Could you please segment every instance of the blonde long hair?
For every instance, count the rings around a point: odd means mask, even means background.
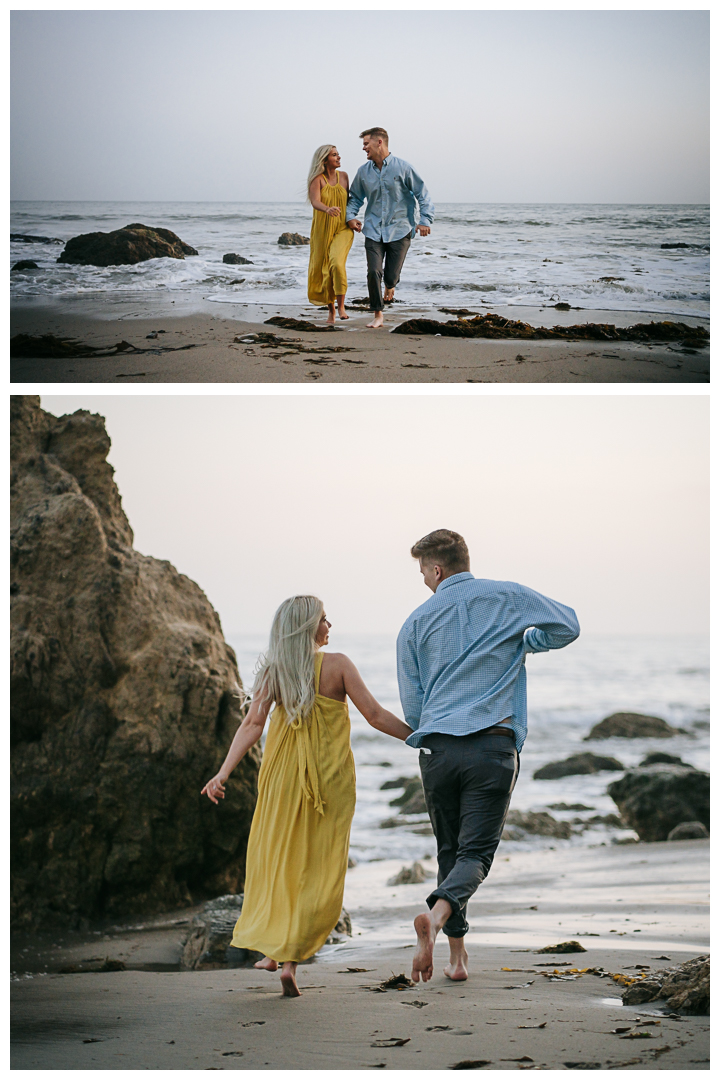
[[[331,151],[335,148],[335,144],[324,144],[317,148],[313,156],[307,180],[307,198],[310,202],[310,186],[313,180],[324,173],[326,160]]]
[[[291,597],[282,603],[274,615],[267,652],[259,658],[253,688],[253,694],[272,701],[284,708],[288,723],[306,718],[315,703],[315,657],[318,651],[316,639],[324,608],[323,602],[314,596],[300,595]]]

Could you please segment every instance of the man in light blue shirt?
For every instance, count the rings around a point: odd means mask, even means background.
[[[375,330],[383,325],[384,304],[392,301],[406,255],[416,230],[424,237],[430,234],[430,227],[434,217],[434,207],[424,183],[409,163],[390,153],[387,130],[377,127],[364,131],[361,136],[368,161],[358,171],[349,190],[346,216],[347,224],[356,231],[364,233],[367,263],[370,304],[374,311],[374,319],[368,326]],[[356,216],[366,199],[367,205],[363,225]],[[384,279],[384,295],[381,288]]]
[[[470,573],[468,549],[461,535],[448,530],[437,530],[416,543],[411,551],[433,596],[411,614],[401,629],[397,644],[398,682],[406,722],[413,730],[406,743],[420,748],[420,766],[427,807],[438,845],[438,886],[426,900],[430,911],[415,918],[418,943],[413,962],[412,981],[427,980],[432,976],[434,942],[441,928],[449,938],[450,964],[443,970],[451,980],[467,979],[467,954],[464,947],[467,903],[489,872],[501,835],[519,769],[519,755],[527,732],[525,655],[565,647],[580,635],[574,610],[516,583],[477,579]]]

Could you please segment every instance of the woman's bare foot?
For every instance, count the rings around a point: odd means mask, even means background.
[[[421,977],[426,982],[431,979],[433,972],[433,954],[436,932],[429,915],[424,913],[418,915],[414,921],[414,926],[417,936],[417,946],[413,958],[413,964],[411,976],[413,982],[419,982]]]
[[[379,328],[383,326],[383,316],[382,312],[376,312],[374,320],[370,323],[366,324],[368,328],[373,328],[371,329]]]
[[[284,997],[298,997],[301,993],[298,988],[295,975],[297,963],[292,962],[288,962],[283,965],[281,976],[281,981]]]
[[[278,965],[276,961],[266,956],[264,959],[255,963],[253,968],[265,970],[272,972],[276,971],[278,969]]]
[[[394,300],[394,288],[387,288],[386,286],[384,293],[384,303],[392,303]]]
[[[334,304],[330,304],[328,307],[328,312],[327,325],[335,325],[335,311]]]
[[[336,298],[339,318],[343,320],[349,319],[349,316],[346,311],[345,306],[344,299],[344,295],[342,296],[337,296]]]
[[[455,944],[456,939],[450,938],[450,962],[443,970],[446,977],[454,981],[465,981],[468,977],[467,963],[468,961],[468,955],[464,947],[463,939],[459,939],[459,944]]]

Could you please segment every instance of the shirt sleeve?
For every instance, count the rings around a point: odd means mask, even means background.
[[[346,212],[346,221],[356,218],[365,200],[364,186],[359,171],[355,176],[349,190]]]
[[[524,589],[518,600],[522,620],[525,626],[523,638],[524,649],[528,652],[542,652],[566,647],[580,635],[580,629],[578,619],[573,609],[529,589]]]
[[[416,652],[408,630],[405,626],[401,629],[397,642],[397,669],[399,692],[401,702],[406,723],[414,730],[418,729],[420,722],[423,700],[423,694]]]
[[[420,214],[419,226],[430,226],[434,220],[435,212],[435,208],[425,184],[412,167],[410,166],[405,178],[405,183],[418,203]]]

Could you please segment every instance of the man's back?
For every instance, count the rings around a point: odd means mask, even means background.
[[[406,722],[416,730],[407,743],[419,747],[425,734],[432,732],[460,735],[478,731],[509,719],[519,751],[526,736],[526,686],[524,662],[526,653],[564,647],[579,635],[579,626],[573,610],[517,583],[476,579],[468,572],[451,575],[440,583],[434,595],[410,615],[398,637],[398,680]]]

